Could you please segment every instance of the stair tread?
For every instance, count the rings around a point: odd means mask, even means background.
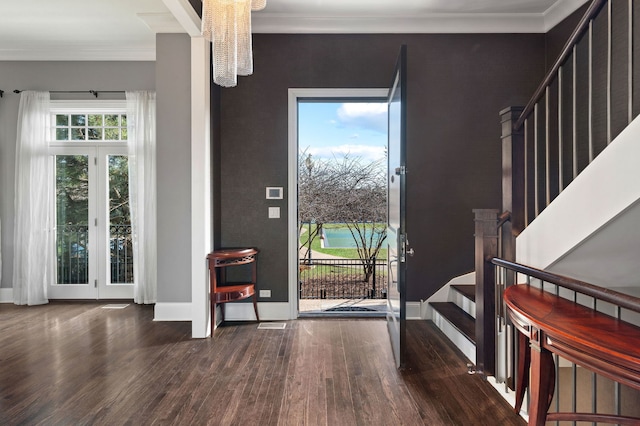
[[[451,302],[433,302],[429,304],[446,319],[459,331],[472,342],[476,344],[475,331],[475,319],[455,304]]]
[[[475,285],[473,284],[466,285],[451,285],[451,287],[469,299],[475,302]]]

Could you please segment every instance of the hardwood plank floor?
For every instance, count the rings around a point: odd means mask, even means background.
[[[385,322],[379,319],[305,319],[287,322],[285,330],[258,330],[255,323],[229,324],[218,329],[214,339],[190,339],[190,322],[152,322],[153,307],[132,305],[124,309],[102,309],[103,303],[59,303],[34,307],[0,304],[0,425],[377,425],[524,425],[487,382],[467,374],[465,361],[429,322],[411,320],[408,327],[408,365],[404,372],[395,369]]]

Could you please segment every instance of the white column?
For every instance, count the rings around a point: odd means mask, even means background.
[[[211,334],[209,304],[208,272],[206,256],[212,249],[212,212],[211,179],[210,96],[210,44],[202,37],[191,37],[191,174],[191,224],[192,300],[192,338],[205,338]]]

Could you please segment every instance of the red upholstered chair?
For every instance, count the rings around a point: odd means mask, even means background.
[[[257,296],[255,292],[255,287],[257,276],[257,255],[259,251],[254,248],[228,248],[216,250],[208,255],[208,260],[210,276],[210,296],[212,328],[212,333],[215,328],[216,320],[216,305],[253,297],[253,304],[257,322],[259,319],[257,304]],[[226,268],[232,266],[249,264],[251,268],[251,282],[227,283],[226,278]],[[224,305],[222,305],[222,321],[224,321]]]

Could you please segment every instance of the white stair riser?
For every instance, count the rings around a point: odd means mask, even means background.
[[[449,295],[449,301],[454,303],[468,314],[474,318],[475,318],[475,313],[476,309],[475,306],[475,302],[469,299],[465,296],[452,288]]]
[[[475,365],[476,361],[476,349],[475,345],[437,311],[433,310],[433,322],[462,353],[468,358],[471,363]]]

